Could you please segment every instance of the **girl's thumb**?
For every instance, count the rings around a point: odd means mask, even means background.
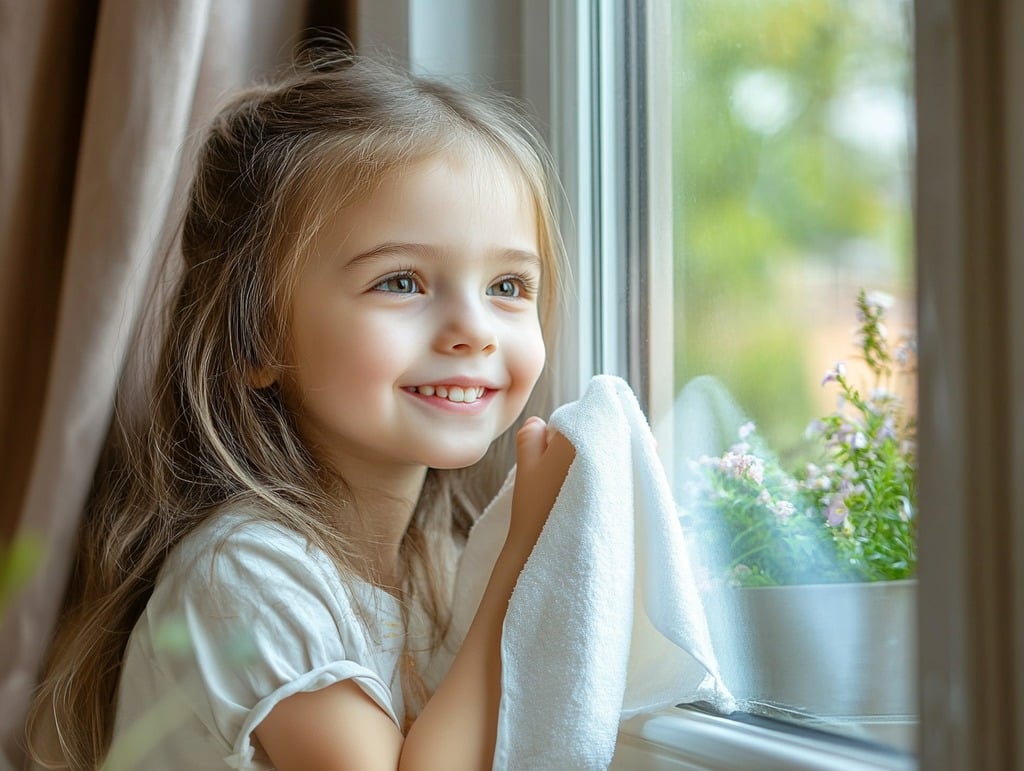
[[[530,417],[517,432],[516,445],[517,465],[527,465],[541,457],[547,446],[546,424],[540,417]]]

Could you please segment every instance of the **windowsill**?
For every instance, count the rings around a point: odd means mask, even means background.
[[[708,771],[738,771],[749,769],[800,771],[830,771],[837,768],[853,771],[860,769],[906,771],[917,768],[915,757],[905,753],[862,742],[801,730],[772,729],[684,707],[636,717],[623,724],[612,771],[659,771],[704,769]],[[913,730],[911,724],[902,727]]]
[[[813,715],[767,703],[749,702],[746,707],[754,723],[762,716],[770,721],[769,729],[776,725],[810,734],[816,738],[822,738],[821,733],[862,744],[882,745],[884,749],[910,755],[916,750],[918,722],[916,716],[889,714],[878,714],[863,716]]]

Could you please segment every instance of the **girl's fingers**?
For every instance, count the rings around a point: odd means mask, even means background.
[[[517,472],[512,504],[512,519],[510,524],[509,539],[521,548],[531,549],[552,508],[574,454],[574,449],[565,437],[556,432],[549,433],[546,423],[538,418],[529,418],[517,434]]]
[[[531,466],[538,461],[543,454],[547,446],[546,424],[540,417],[530,417],[517,432],[516,445],[517,465],[521,467]]]

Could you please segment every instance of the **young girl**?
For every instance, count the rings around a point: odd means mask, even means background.
[[[472,467],[519,417],[545,363],[544,333],[556,307],[560,257],[545,155],[525,119],[501,98],[476,96],[359,59],[300,68],[278,83],[241,93],[215,120],[200,156],[182,232],[184,265],[150,399],[151,412],[139,427],[119,420],[99,475],[83,530],[71,594],[29,722],[32,750],[63,767],[173,769],[479,769],[491,766],[500,694],[500,635],[507,602],[572,460],[572,447],[537,418],[529,418],[517,433],[517,477],[510,530],[466,639],[438,684],[422,677],[445,637],[454,560],[475,514],[465,486]]]

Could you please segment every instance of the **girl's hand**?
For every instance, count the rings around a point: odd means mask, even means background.
[[[516,440],[517,468],[513,496],[510,527],[507,544],[531,550],[554,504],[575,455],[575,450],[571,443],[561,434],[548,428],[543,420],[537,417],[530,417],[518,432]]]

